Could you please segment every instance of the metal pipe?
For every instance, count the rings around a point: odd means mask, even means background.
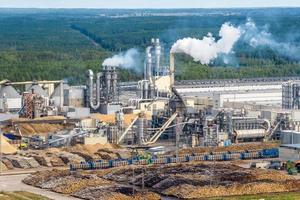
[[[148,95],[149,86],[148,81],[145,81],[143,85],[143,90],[144,96],[143,94],[144,98],[144,99],[148,99],[149,98]]]
[[[107,70],[106,74],[105,79],[106,77],[106,90],[107,98],[106,96],[108,102],[109,100],[109,98],[111,90],[111,76]]]
[[[161,53],[161,48],[159,39],[157,38],[155,42],[155,67],[156,75],[159,76],[160,61]]]
[[[94,74],[93,74],[92,70],[88,70],[89,81],[88,85],[89,83],[89,99],[90,107],[95,110],[97,110],[100,106],[100,81],[101,73],[97,73],[96,88],[96,104],[94,104],[93,95],[93,91],[94,87],[93,78]]]
[[[12,85],[18,85],[33,84],[49,84],[56,83],[60,83],[63,81],[61,80],[57,81],[33,81],[17,82],[5,82],[5,84]]]
[[[113,98],[114,102],[116,100],[117,92],[117,78],[118,78],[117,76],[116,67],[111,68],[113,69],[112,72],[112,80],[113,84],[112,82],[113,90],[112,88],[113,92],[113,96],[114,100]]]
[[[139,81],[138,82],[138,87],[139,95],[140,99],[143,99],[143,93],[142,82],[143,80]]]
[[[64,103],[64,90],[63,81],[60,81],[60,106],[61,110],[62,110]]]
[[[152,46],[150,46],[146,48],[146,64],[144,65],[146,65],[145,69],[146,67],[144,74],[144,78],[147,80],[151,81],[152,73],[152,57],[151,52]]]

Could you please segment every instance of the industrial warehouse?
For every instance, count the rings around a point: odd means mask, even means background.
[[[36,172],[24,179],[24,183],[45,189],[82,199],[94,199],[100,195],[105,199],[111,196],[118,199],[135,196],[136,198],[159,199],[164,196],[180,199],[192,199],[225,196],[277,192],[299,191],[300,181],[293,177],[300,168],[299,154],[300,134],[300,77],[263,78],[212,80],[175,80],[176,53],[171,51],[170,55],[164,55],[161,41],[157,38],[151,40],[145,52],[143,79],[137,82],[120,82],[118,76],[119,66],[103,65],[100,72],[86,71],[86,85],[69,85],[63,80],[55,80],[12,82],[8,80],[1,81],[0,96],[1,146],[1,172],[42,168],[47,170]],[[264,171],[257,168],[269,169]]]

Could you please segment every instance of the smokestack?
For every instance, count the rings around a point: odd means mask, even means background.
[[[170,75],[170,84],[171,90],[174,84],[174,80],[175,66],[175,57],[174,53],[170,52],[170,64],[169,68],[170,72],[169,77]]]
[[[146,67],[144,74],[145,72],[145,79],[151,81],[152,73],[152,61],[151,48],[153,47],[149,46],[151,47],[147,47],[146,50],[146,65],[145,69]]]
[[[160,42],[158,38],[155,40],[155,67],[156,75],[159,76],[160,67],[160,63],[161,49]]]

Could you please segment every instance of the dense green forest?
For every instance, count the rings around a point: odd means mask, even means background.
[[[64,10],[6,9],[0,9],[0,79],[8,79],[14,81],[53,79],[64,79],[72,83],[83,83],[86,69],[91,69],[98,72],[104,59],[114,54],[134,47],[139,49],[142,57],[144,49],[149,43],[152,37],[159,37],[164,44],[166,56],[172,44],[178,39],[185,37],[194,37],[201,38],[210,32],[217,36],[221,25],[225,22],[230,22],[236,25],[245,23],[248,17],[252,18],[258,26],[267,26],[274,39],[282,43],[290,43],[297,47],[300,46],[300,9],[290,9],[220,9],[162,10]],[[234,63],[225,64],[217,60],[209,66],[202,65],[186,55],[176,55],[176,73],[177,79],[239,78],[247,77],[294,76],[300,75],[300,69],[299,56],[293,56],[288,53],[281,55],[276,49],[264,48],[254,48],[246,44],[240,43],[235,46]],[[142,75],[132,70],[121,69],[120,77],[122,81],[137,80]]]

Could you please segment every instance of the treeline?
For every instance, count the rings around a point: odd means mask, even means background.
[[[96,72],[101,70],[101,65],[104,59],[111,56],[115,53],[134,47],[138,47],[142,53],[152,37],[159,37],[164,44],[163,50],[167,58],[170,47],[178,38],[191,37],[201,38],[211,32],[218,38],[218,32],[221,25],[225,22],[229,21],[236,25],[245,23],[247,17],[251,16],[259,26],[269,24],[270,31],[279,42],[287,41],[295,46],[300,46],[300,37],[292,33],[300,32],[300,9],[293,9],[290,15],[288,11],[275,13],[277,17],[264,15],[256,12],[240,12],[236,15],[227,15],[179,16],[165,16],[117,18],[99,17],[100,11],[90,11],[86,10],[81,12],[69,11],[64,14],[51,11],[46,11],[27,14],[0,13],[0,79],[8,79],[15,81],[54,79],[66,79],[72,84],[85,84],[85,73],[88,68]],[[288,54],[282,55],[276,50],[268,48],[254,48],[246,44],[241,43],[236,46],[235,55],[227,58],[231,60],[225,65],[222,58],[216,60],[209,66],[205,66],[193,61],[189,56],[176,55],[176,79],[182,79],[239,78],[252,77],[283,76],[300,76],[300,66],[299,61]],[[120,69],[120,81],[137,80],[143,77],[132,70]]]

